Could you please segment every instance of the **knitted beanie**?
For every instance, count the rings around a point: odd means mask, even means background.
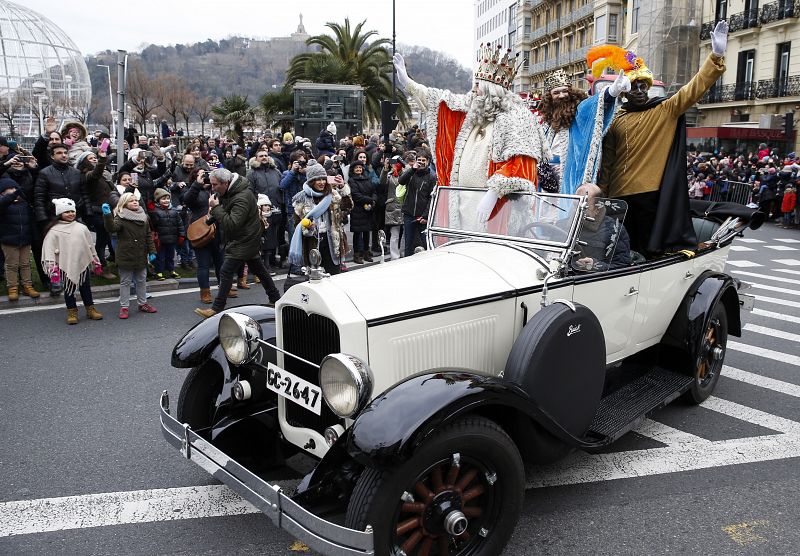
[[[306,167],[306,173],[307,183],[309,183],[316,179],[323,178],[327,178],[327,172],[323,166],[312,159],[308,163]]]
[[[58,216],[65,212],[72,211],[76,211],[76,204],[72,199],[68,198],[59,198],[51,200],[55,206],[55,210],[56,216]]]
[[[169,192],[162,188],[157,188],[154,193],[154,198],[157,203],[160,199],[164,197],[169,197],[170,193]]]

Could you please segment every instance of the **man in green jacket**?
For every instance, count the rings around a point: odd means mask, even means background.
[[[214,193],[209,199],[209,223],[215,223],[225,242],[224,259],[220,269],[218,293],[210,309],[196,308],[195,313],[205,318],[211,317],[224,309],[228,295],[233,283],[235,273],[246,263],[252,273],[259,277],[272,306],[281,296],[260,257],[260,242],[263,228],[256,202],[256,198],[252,191],[248,180],[223,168],[212,170],[210,176],[211,186]]]

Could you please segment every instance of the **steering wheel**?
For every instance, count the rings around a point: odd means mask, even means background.
[[[534,222],[523,227],[520,233],[520,237],[527,237],[535,239],[542,239],[550,241],[556,241],[563,242],[568,238],[568,234],[562,229],[552,224],[541,222]],[[543,233],[542,234],[536,233],[535,229],[541,229]]]

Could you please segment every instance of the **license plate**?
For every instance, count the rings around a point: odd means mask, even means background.
[[[321,415],[322,395],[320,388],[286,370],[281,368],[269,362],[268,367],[267,388],[272,391],[318,415]]]

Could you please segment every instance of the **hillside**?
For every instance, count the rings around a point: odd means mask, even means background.
[[[129,54],[129,64],[139,64],[144,73],[152,78],[158,76],[172,76],[183,82],[199,98],[209,98],[214,102],[224,95],[236,94],[247,95],[251,103],[256,104],[262,93],[277,91],[282,87],[286,70],[292,57],[309,49],[304,41],[291,37],[261,40],[238,37],[230,37],[219,41],[208,40],[188,45],[179,44],[166,46],[149,45],[140,52]],[[469,88],[471,80],[470,72],[448,56],[424,47],[399,45],[397,49],[405,55],[411,77],[426,85],[463,92]],[[109,111],[107,70],[97,64],[106,64],[112,67],[112,86],[116,92],[116,52],[106,51],[86,58],[93,89],[92,113],[89,120],[103,124]]]

